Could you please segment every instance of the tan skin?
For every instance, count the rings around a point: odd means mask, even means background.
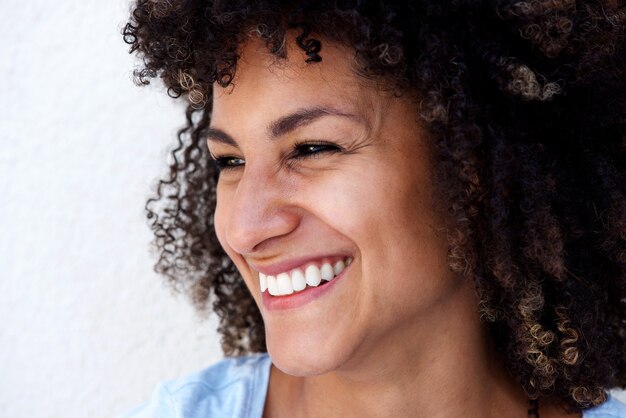
[[[527,417],[528,400],[520,386],[508,375],[491,346],[490,339],[477,313],[477,301],[470,279],[454,275],[447,267],[446,219],[435,208],[431,181],[432,152],[416,117],[416,101],[408,95],[398,98],[355,74],[351,52],[330,42],[323,42],[323,62],[307,65],[301,52],[288,37],[288,59],[277,61],[258,40],[251,39],[243,46],[233,86],[223,88],[215,85],[211,129],[208,141],[210,153],[233,168],[222,171],[218,185],[215,224],[219,240],[240,271],[263,316],[269,353],[273,361],[264,418],[333,417]],[[267,310],[262,301],[257,270],[290,259],[319,254],[350,254],[354,260],[344,278],[322,297],[300,307],[284,311]],[[326,109],[324,114],[301,121],[279,135],[271,133],[276,121],[305,109]],[[541,404],[541,418],[565,417],[552,405]]]

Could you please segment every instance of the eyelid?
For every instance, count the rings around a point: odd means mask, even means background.
[[[210,152],[210,156],[213,164],[217,170],[219,172],[236,169],[241,167],[245,164],[245,160],[243,158],[231,155],[219,155],[217,156],[211,153]],[[240,160],[244,163],[236,165],[231,165],[226,162],[230,160]]]
[[[317,140],[310,140],[294,143],[292,152],[287,157],[288,160],[301,160],[311,158],[318,158],[325,154],[339,152],[343,149],[338,145],[332,142]],[[219,172],[236,169],[245,165],[245,159],[232,155],[215,155],[210,152],[210,156],[214,165]],[[311,152],[302,152],[302,148],[309,147],[320,147],[323,149]],[[244,163],[234,165],[229,163],[230,160],[240,160]]]
[[[291,157],[296,159],[311,158],[315,158],[320,156],[320,154],[338,152],[342,150],[340,146],[334,143],[326,141],[316,140],[309,140],[295,143],[293,147],[293,151]],[[305,153],[301,153],[301,150],[307,146],[312,147],[317,146],[323,148],[320,150],[315,152]]]

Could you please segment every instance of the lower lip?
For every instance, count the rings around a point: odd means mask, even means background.
[[[346,267],[341,273],[325,284],[317,287],[308,287],[304,290],[290,295],[276,296],[271,296],[267,290],[262,293],[262,299],[265,310],[270,311],[294,309],[311,302],[323,296],[332,290],[344,277],[346,272],[350,268]]]

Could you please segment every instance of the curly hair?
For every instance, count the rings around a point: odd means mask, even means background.
[[[279,1],[137,0],[122,36],[143,62],[134,72],[136,83],[143,85],[160,76],[170,96],[188,99],[185,127],[179,131],[168,174],[160,181],[146,207],[159,256],[155,269],[167,277],[176,289],[188,291],[199,310],[214,310],[219,317],[223,351],[231,355],[265,351],[264,325],[258,309],[236,269],[216,239],[213,222],[218,171],[209,158],[205,140],[210,121],[213,82],[225,87],[233,82],[241,45],[252,36],[262,40],[277,60],[286,57],[286,31],[297,31],[296,41],[311,66],[324,58],[322,41],[338,42],[354,50],[360,76],[382,80],[398,94],[414,90],[420,99],[416,112],[427,130],[437,156],[434,175],[437,192],[450,217],[448,264],[452,271],[473,278],[479,299],[478,309],[510,371],[531,398],[557,397],[564,406],[578,410],[604,402],[607,389],[626,386],[626,102],[626,7],[621,0],[561,0],[333,1]]]

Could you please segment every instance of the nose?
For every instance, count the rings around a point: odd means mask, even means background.
[[[276,239],[287,235],[296,229],[301,219],[293,202],[293,189],[276,173],[267,173],[260,170],[255,170],[248,166],[238,184],[234,196],[229,205],[228,211],[224,214],[227,220],[226,241],[231,248],[238,253],[244,255],[257,254],[267,249],[268,245]]]

